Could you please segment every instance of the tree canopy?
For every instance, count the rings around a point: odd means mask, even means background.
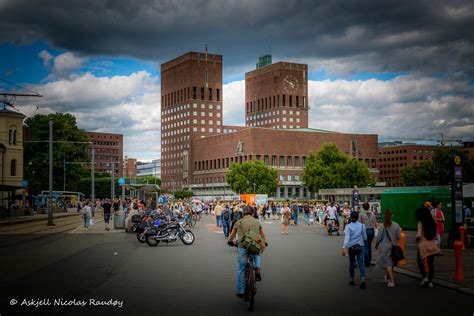
[[[226,175],[227,182],[233,191],[239,194],[249,193],[266,194],[273,196],[278,184],[278,178],[277,180],[278,173],[276,169],[266,166],[264,162],[260,160],[254,161],[247,161],[241,164],[236,163],[232,163]]]
[[[352,160],[349,156],[341,152],[337,146],[333,143],[329,143],[323,145],[317,153],[311,151],[307,158],[305,167],[303,171],[303,180],[310,192],[316,192],[320,189],[343,188],[351,188],[355,186],[362,187],[375,184],[375,180],[370,173],[368,168],[363,161]]]
[[[36,142],[38,141],[49,141],[49,120],[53,120],[53,140],[58,141],[81,142],[89,142],[90,140],[86,132],[78,128],[76,122],[76,118],[70,114],[55,113],[47,115],[36,115],[27,119],[25,123],[28,127],[28,133],[32,142],[25,142],[24,147],[24,178],[29,180],[29,189],[32,194],[37,194],[42,190],[47,190],[49,181],[48,171],[49,169],[49,150],[47,142]],[[58,142],[53,144],[53,190],[63,190],[63,183],[64,168],[63,161],[70,162],[85,162],[90,161],[87,144],[78,144]],[[65,170],[66,186],[66,190],[76,190],[79,180],[89,174],[80,164],[67,164]]]
[[[461,159],[461,163],[464,182],[470,182],[474,181],[474,161],[469,159],[467,155],[459,148],[439,148],[434,151],[431,161],[423,161],[416,165],[405,166],[401,168],[400,175],[403,181],[406,186],[418,186],[441,185],[449,185],[451,182],[451,170],[455,156],[459,156]]]

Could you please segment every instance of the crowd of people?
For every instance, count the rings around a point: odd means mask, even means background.
[[[349,267],[350,285],[355,285],[355,271],[358,267],[360,277],[360,288],[364,290],[367,286],[365,281],[366,269],[371,266],[373,244],[375,239],[375,249],[378,249],[378,256],[375,262],[375,267],[386,270],[384,278],[387,286],[391,288],[396,286],[393,268],[397,265],[398,258],[394,258],[393,249],[401,238],[401,228],[393,219],[393,212],[389,209],[385,209],[382,223],[378,219],[379,214],[371,211],[369,203],[365,203],[360,207],[352,208],[346,203],[342,205],[335,203],[309,203],[271,202],[261,205],[249,204],[239,201],[227,202],[221,201],[205,203],[187,200],[170,203],[163,205],[156,205],[153,200],[142,201],[135,198],[125,200],[113,199],[96,200],[95,208],[102,208],[105,225],[105,230],[110,230],[109,223],[112,212],[124,211],[125,215],[125,230],[130,232],[132,225],[131,217],[135,214],[153,209],[157,209],[170,216],[182,217],[186,214],[200,219],[203,214],[215,216],[215,225],[221,228],[225,239],[229,238],[237,222],[244,217],[244,211],[258,221],[281,221],[281,234],[286,237],[289,232],[289,226],[298,226],[298,220],[301,213],[305,225],[311,226],[317,223],[324,227],[329,219],[336,222],[344,232],[344,238],[342,254],[349,256]],[[415,216],[418,223],[416,237],[418,247],[417,256],[418,267],[423,278],[420,285],[424,287],[433,287],[434,267],[434,257],[441,254],[441,243],[445,220],[442,202],[426,202],[416,210]],[[77,210],[83,214],[84,220],[84,228],[88,230],[93,214],[90,200],[85,200],[78,203]]]

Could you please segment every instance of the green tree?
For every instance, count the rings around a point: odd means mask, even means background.
[[[404,166],[401,170],[401,178],[406,186],[419,186],[442,185],[449,185],[451,182],[451,170],[453,165],[454,157],[458,155],[461,159],[461,163],[463,174],[463,182],[470,182],[474,181],[474,161],[469,159],[467,155],[459,148],[446,148],[440,147],[433,152],[432,161],[422,161],[419,165]]]
[[[193,192],[192,191],[184,190],[182,191],[178,191],[173,193],[175,199],[182,199],[189,198],[193,196]]]
[[[434,169],[432,161],[423,161],[418,165],[408,165],[401,168],[400,173],[402,180],[406,186],[425,186],[436,185],[437,182],[434,176]]]
[[[266,166],[264,162],[260,160],[254,161],[247,161],[241,164],[236,163],[232,163],[226,175],[226,179],[232,190],[238,194],[249,193],[266,194],[273,196],[277,187],[278,183],[277,177],[278,173],[276,169]]]
[[[363,161],[353,160],[348,156],[342,153],[334,143],[329,143],[323,145],[317,153],[311,151],[307,158],[305,167],[303,171],[303,180],[310,192],[316,192],[320,189],[339,188],[351,188],[355,186],[362,187],[375,184],[375,180],[370,173],[368,168]]]
[[[49,152],[48,143],[44,142],[49,140],[49,119],[53,121],[53,141],[80,142],[89,142],[90,140],[86,132],[77,127],[75,116],[69,114],[55,113],[47,115],[36,115],[27,119],[25,122],[28,127],[29,140],[33,142],[25,142],[24,147],[24,177],[29,180],[29,187],[31,194],[37,194],[42,190],[48,190],[49,177],[48,173],[49,167]],[[58,142],[53,144],[53,190],[63,190],[63,183],[64,168],[63,161],[70,162],[79,162],[90,161],[90,157],[87,144],[76,144],[70,143]],[[66,190],[76,191],[79,180],[89,174],[80,164],[67,164],[65,170]]]

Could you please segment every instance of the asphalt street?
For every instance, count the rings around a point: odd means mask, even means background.
[[[1,300],[0,315],[142,315],[150,313],[158,315],[248,315],[244,302],[235,297],[236,273],[236,249],[227,246],[223,234],[217,230],[210,217],[204,217],[193,230],[197,238],[193,245],[187,246],[179,241],[154,247],[138,243],[134,234],[111,232],[61,234],[0,249]],[[471,296],[438,286],[431,289],[420,288],[418,279],[396,274],[396,288],[386,288],[383,281],[383,271],[370,267],[367,273],[367,290],[362,290],[348,285],[348,259],[340,255],[343,236],[330,236],[318,226],[308,227],[303,226],[291,227],[289,236],[281,236],[280,222],[271,220],[263,223],[269,245],[262,257],[262,280],[259,284],[254,314],[263,315],[456,315],[474,315],[474,301]],[[94,306],[91,300],[113,304],[117,306]],[[46,306],[27,306],[26,302],[51,304]],[[62,305],[72,303],[78,304],[82,303],[86,306]]]

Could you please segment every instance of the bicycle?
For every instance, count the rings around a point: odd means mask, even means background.
[[[245,282],[244,301],[247,302],[248,308],[249,311],[253,311],[254,306],[255,302],[255,297],[257,290],[254,264],[254,255],[250,254],[247,254],[247,261],[245,271]],[[228,246],[238,247],[238,244],[234,242],[228,242]],[[264,244],[268,247],[268,242]]]
[[[248,311],[252,311],[254,307],[255,297],[257,290],[256,282],[255,277],[255,270],[253,265],[254,257],[253,255],[249,254],[247,256],[247,261],[245,273],[245,286],[244,301],[246,301],[248,306]]]

